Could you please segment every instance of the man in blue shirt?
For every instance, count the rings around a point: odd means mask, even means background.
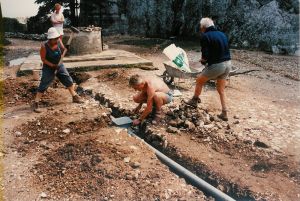
[[[205,69],[201,73],[198,77],[196,81],[196,86],[193,98],[186,102],[188,104],[197,108],[197,104],[201,102],[200,96],[202,88],[207,81],[212,79],[217,80],[217,90],[219,94],[222,107],[222,113],[218,117],[224,121],[228,121],[227,111],[225,99],[225,91],[226,80],[231,70],[231,60],[228,42],[228,40],[224,33],[221,32],[216,29],[213,22],[210,18],[202,18],[200,22],[200,28],[203,35],[201,39],[201,45],[202,57],[200,61],[203,65],[207,65]]]

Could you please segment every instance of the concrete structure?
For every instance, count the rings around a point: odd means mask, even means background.
[[[132,53],[122,50],[107,50],[97,54],[93,54],[77,56],[66,57],[64,60],[64,64],[69,71],[88,71],[99,70],[107,68],[132,68],[144,66],[149,66],[150,69],[153,64],[151,61],[144,59]],[[29,56],[21,66],[18,74],[33,74],[34,71],[38,71],[42,69],[42,64],[40,58],[38,54],[34,54]]]
[[[79,28],[80,32],[74,34],[70,47],[68,51],[68,55],[81,55],[99,53],[103,51],[103,46],[102,41],[101,30],[100,26],[95,28]],[[66,29],[63,41],[64,39],[64,44],[66,44],[71,34],[71,31]]]

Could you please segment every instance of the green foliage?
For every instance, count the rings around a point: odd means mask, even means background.
[[[3,27],[5,32],[19,32],[24,33],[26,30],[26,25],[24,24],[19,23],[18,19],[12,18],[3,17]]]
[[[49,18],[46,14],[46,16],[34,16],[29,18],[27,22],[27,27],[28,33],[34,33],[41,34],[47,32],[48,28],[52,27],[51,26],[51,23]]]

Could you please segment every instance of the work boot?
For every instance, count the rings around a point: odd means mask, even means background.
[[[217,114],[218,118],[219,118],[224,121],[228,121],[227,111],[226,110],[222,110],[222,113],[218,115]]]
[[[198,97],[194,97],[188,101],[184,101],[186,104],[191,106],[197,108],[199,102],[200,103],[201,103],[201,99]]]
[[[32,103],[32,108],[34,112],[39,113],[43,112],[42,111],[39,107],[39,103],[34,101],[33,105]]]
[[[74,97],[73,95],[73,103],[80,103],[78,104],[84,103],[81,99],[79,95],[75,95]]]

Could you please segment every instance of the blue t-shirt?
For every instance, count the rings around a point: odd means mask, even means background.
[[[202,36],[201,38],[202,56],[203,59],[207,60],[208,66],[212,65],[213,64],[222,62],[227,61],[231,59],[229,48],[228,40],[224,33],[223,33],[219,31],[213,26],[207,28],[205,32]]]

